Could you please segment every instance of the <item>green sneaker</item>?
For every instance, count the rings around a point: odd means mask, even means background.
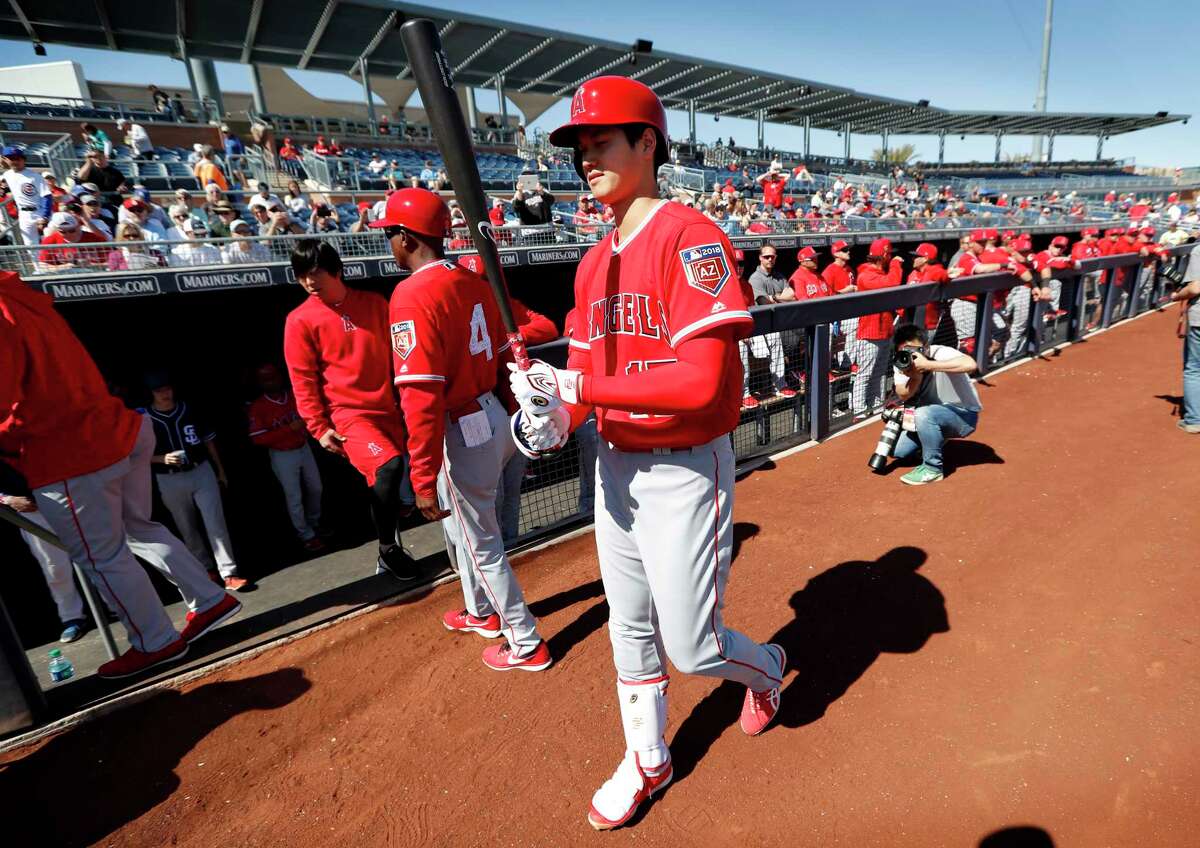
[[[924,485],[942,480],[944,476],[942,472],[929,466],[922,464],[901,477],[902,482],[909,485]]]

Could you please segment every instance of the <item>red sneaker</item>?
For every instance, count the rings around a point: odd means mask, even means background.
[[[117,658],[101,665],[96,672],[98,676],[105,679],[118,679],[136,675],[156,666],[172,662],[186,655],[188,648],[187,643],[181,636],[163,648],[152,652],[143,652],[132,647]]]
[[[235,575],[224,578],[223,584],[225,589],[229,591],[245,591],[251,584],[249,580],[248,580]]]
[[[763,692],[754,692],[748,688],[739,721],[741,729],[749,736],[757,736],[766,730],[776,716],[780,703],[780,688],[777,686]],[[766,646],[779,651],[781,675],[786,666],[786,654],[781,646],[773,643]]]
[[[788,399],[797,397],[797,391],[788,387],[780,389],[776,392],[776,396],[782,398]]]
[[[742,410],[759,408],[760,404],[758,399],[752,395],[745,395],[741,404]]]
[[[640,804],[668,785],[673,777],[673,768],[671,760],[654,769],[645,769],[641,765],[636,752],[628,751],[612,777],[594,794],[587,818],[590,825],[597,830],[610,830],[625,824],[634,814]]]
[[[189,643],[194,641],[214,627],[234,617],[241,611],[242,605],[234,596],[227,593],[218,604],[209,609],[199,613],[189,612],[187,616],[187,623],[183,630],[181,635],[184,640]]]
[[[302,542],[302,546],[308,551],[314,553],[321,553],[326,551],[327,547],[323,541],[317,536],[311,538]]]
[[[544,670],[552,664],[552,658],[544,641],[540,642],[532,652],[523,657],[519,657],[513,654],[510,645],[506,641],[499,645],[492,646],[484,650],[482,658],[485,665],[495,671],[505,671],[517,669],[534,672]]]
[[[474,632],[486,638],[497,638],[501,633],[501,622],[498,614],[494,613],[486,617],[479,618],[470,614],[467,610],[453,611],[445,613],[442,620],[445,628],[452,631],[461,632]]]

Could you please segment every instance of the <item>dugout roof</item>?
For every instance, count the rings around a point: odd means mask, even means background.
[[[371,77],[411,78],[398,29],[407,17],[429,17],[437,23],[457,81],[479,87],[491,86],[502,73],[506,91],[566,97],[585,79],[603,72],[636,78],[652,87],[669,108],[686,109],[691,99],[700,114],[755,119],[762,108],[767,122],[801,126],[808,115],[812,127],[839,131],[848,123],[853,132],[929,134],[1011,134],[1114,135],[1186,119],[1188,115],[1003,112],[951,110],[859,92],[838,86],[648,49],[648,43],[618,43],[390,0],[158,0],[154,2],[122,2],[118,0],[11,0],[0,4],[0,38],[180,56],[181,43],[192,57],[351,74],[361,56],[368,57]]]

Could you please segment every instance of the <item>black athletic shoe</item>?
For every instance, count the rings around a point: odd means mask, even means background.
[[[407,554],[401,546],[393,545],[379,554],[377,566],[385,570],[402,583],[408,583],[417,580],[420,576],[420,570],[415,560]]]

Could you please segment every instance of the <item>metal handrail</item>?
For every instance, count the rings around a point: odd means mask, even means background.
[[[150,120],[159,115],[166,116],[170,113],[159,112],[151,100],[144,104],[121,101],[60,95],[24,94],[5,92],[0,92],[0,100],[28,106],[57,106],[74,111],[79,110],[106,111],[114,114],[114,118],[148,115]],[[189,114],[203,119],[194,123],[205,123],[204,117],[211,109],[211,101],[197,100],[193,98],[179,98]],[[179,123],[174,117],[165,118],[164,122]],[[72,115],[77,117],[100,119],[95,116],[85,115]]]

